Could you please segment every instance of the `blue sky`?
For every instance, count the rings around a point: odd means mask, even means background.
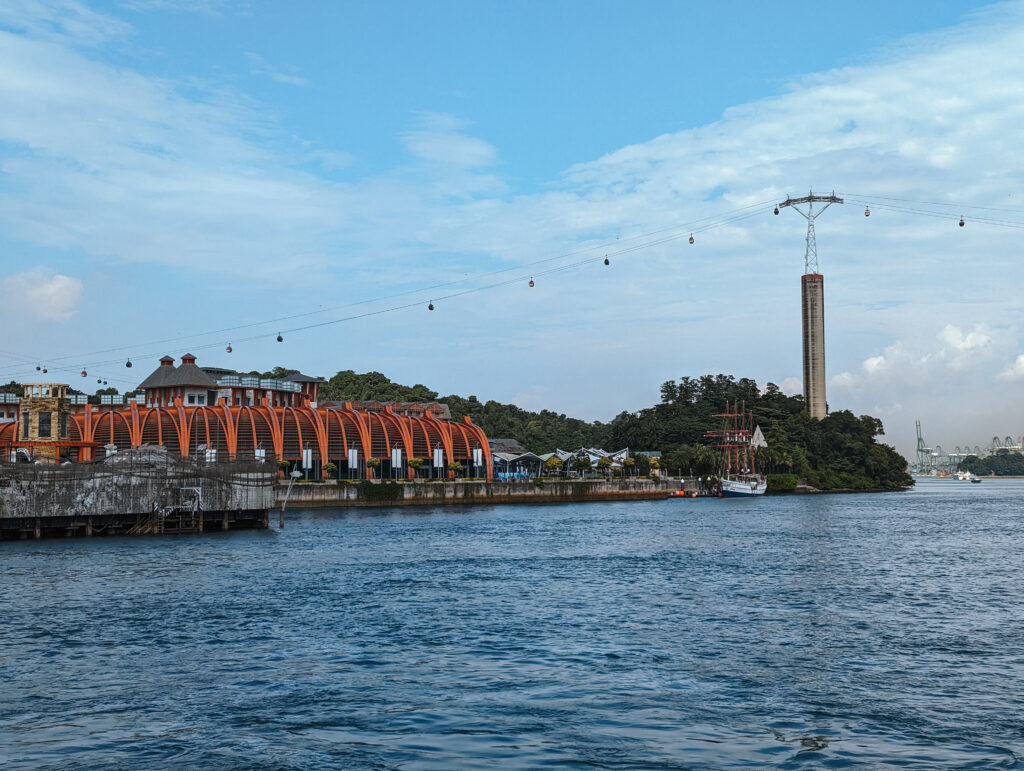
[[[803,263],[803,220],[770,215],[770,203],[813,186],[846,194],[851,203],[822,217],[817,233],[825,282],[829,404],[881,416],[899,449],[913,449],[913,417],[922,417],[931,442],[983,444],[993,435],[1024,434],[1024,409],[1016,408],[1024,367],[1019,301],[1021,221],[1024,6],[1018,3],[927,2],[775,5],[752,3],[266,3],[207,0],[7,0],[0,8],[0,300],[0,379],[32,379],[37,361],[74,383],[83,367],[125,390],[164,353],[195,352],[203,363],[249,369],[281,364],[328,376],[339,369],[380,370],[397,380],[601,420],[654,403],[663,380],[723,371],[799,390],[799,278]],[[929,216],[879,208],[867,220],[856,201],[888,198],[918,201]],[[755,217],[704,230],[715,218],[754,204]],[[546,267],[590,261],[524,285]],[[296,328],[376,311],[388,312],[305,330]],[[516,283],[444,299],[507,278]],[[970,227],[956,228],[957,206],[969,212]]]

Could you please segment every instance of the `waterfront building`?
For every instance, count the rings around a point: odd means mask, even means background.
[[[170,356],[162,358],[159,366],[139,387],[140,395],[126,401],[120,396],[104,396],[99,405],[90,404],[85,396],[67,394],[67,384],[46,384],[47,389],[58,389],[66,401],[66,437],[48,462],[93,460],[107,448],[126,449],[156,444],[182,456],[201,456],[207,459],[260,458],[286,460],[319,477],[323,463],[332,462],[342,478],[374,477],[371,459],[379,461],[380,477],[414,477],[415,470],[407,464],[411,457],[441,464],[441,474],[453,461],[473,467],[474,450],[479,450],[487,478],[492,478],[493,464],[487,435],[467,417],[458,422],[438,416],[451,413],[442,405],[343,402],[328,405],[316,403],[319,380],[302,375],[287,379],[270,380],[202,369],[195,364],[195,357],[186,354],[177,368]],[[9,460],[13,451],[38,449],[37,440],[18,432],[28,405],[27,397],[20,399],[13,416],[0,423],[0,446]],[[4,401],[5,414],[10,411],[11,403]]]

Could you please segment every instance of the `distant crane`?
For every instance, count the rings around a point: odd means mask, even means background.
[[[926,469],[931,463],[932,448],[927,447],[923,438],[920,419],[915,419],[917,439],[917,446],[916,450],[919,469]]]

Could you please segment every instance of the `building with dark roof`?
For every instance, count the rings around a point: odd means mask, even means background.
[[[307,403],[316,403],[320,379],[297,373],[282,379],[270,379],[244,375],[227,369],[197,367],[195,355],[186,354],[181,357],[181,365],[175,368],[173,357],[165,356],[160,359],[158,368],[137,387],[146,406],[169,406],[179,399],[186,405],[213,405],[223,398],[231,405],[250,406],[265,399],[273,406],[300,406]]]

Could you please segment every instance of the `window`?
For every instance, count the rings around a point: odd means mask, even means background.
[[[205,395],[198,395],[197,397],[196,395],[197,403],[201,405],[205,404]]]
[[[27,411],[23,416],[23,434],[22,439],[26,441],[29,437],[30,415]]]
[[[40,439],[49,438],[51,437],[51,412],[38,412],[38,435]]]
[[[67,438],[68,432],[68,413],[59,413],[60,438],[64,439]]]
[[[188,397],[188,404],[195,404],[196,396],[195,394],[189,394]]]

